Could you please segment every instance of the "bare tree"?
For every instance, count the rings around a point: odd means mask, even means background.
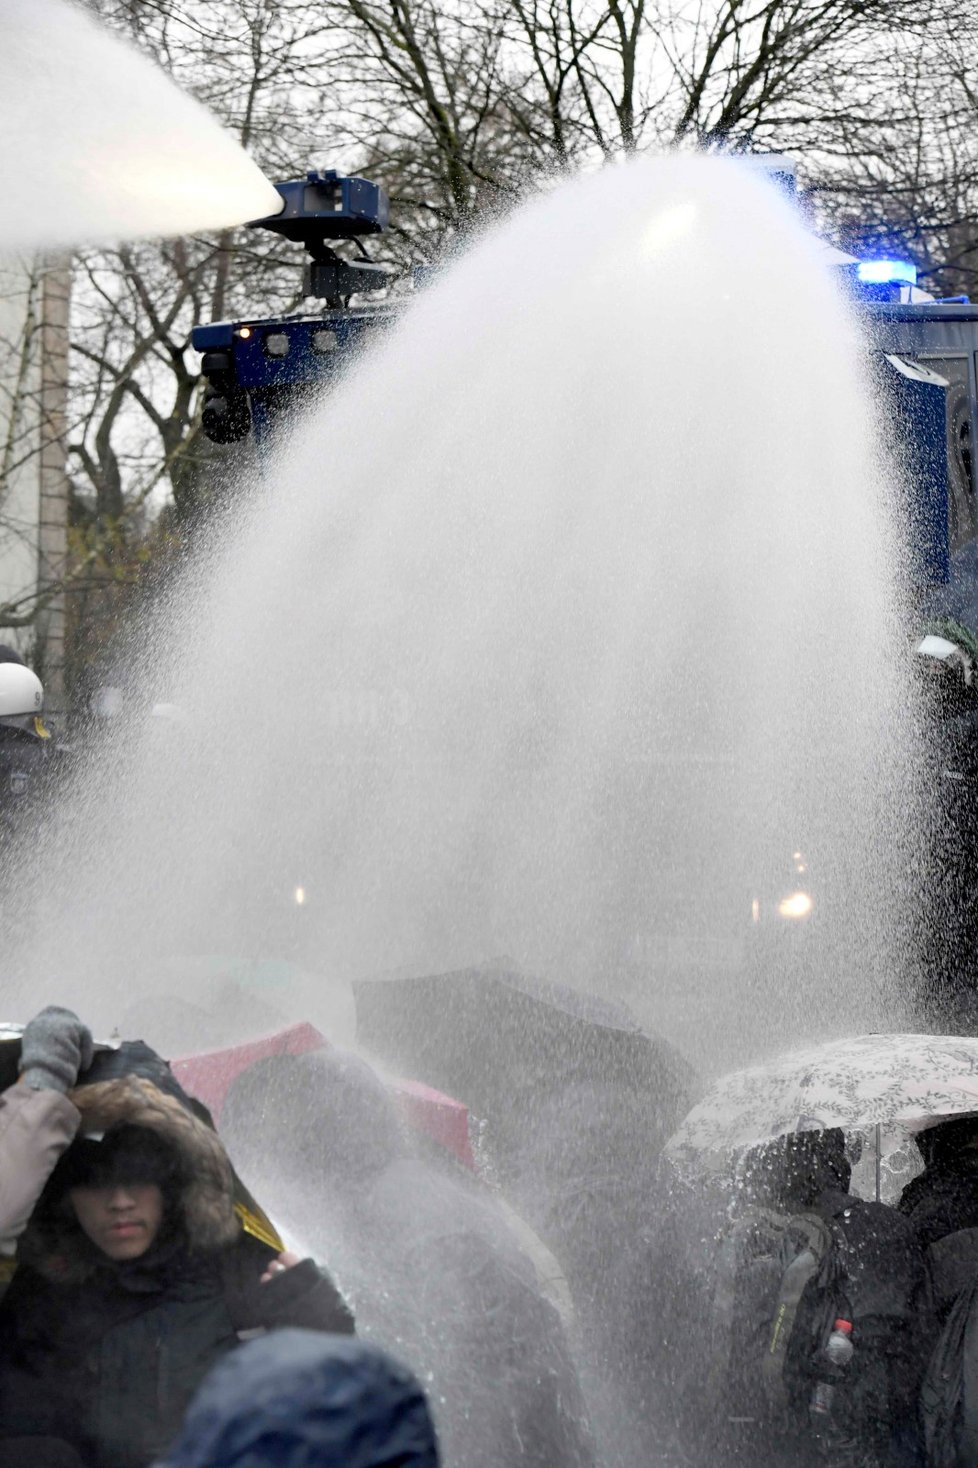
[[[558,171],[580,162],[688,140],[713,146],[798,146],[804,158],[880,160],[906,67],[900,42],[925,34],[950,12],[949,0],[930,0],[927,16],[906,0],[726,0],[714,4],[651,0],[341,0],[97,0],[104,19],[125,29],[178,79],[216,109],[272,177],[294,175],[306,162],[323,160],[377,175],[393,192],[396,224],[387,250],[401,266],[436,254],[454,237]],[[193,321],[290,308],[298,299],[295,252],[262,236],[234,230],[221,236],[87,254],[79,259],[76,284],[75,387],[82,423],[73,443],[83,500],[98,524],[118,524],[125,514],[170,494],[180,518],[190,519],[205,499],[212,458],[199,429],[201,382],[188,337]],[[940,63],[960,70],[962,96],[966,79],[960,53]]]
[[[953,25],[924,25],[911,46],[893,46],[886,66],[891,85],[886,99],[874,94],[868,83],[861,89],[868,102],[860,111],[846,108],[842,97],[831,150],[822,150],[820,199],[823,212],[844,242],[857,250],[865,248],[906,252],[921,268],[921,282],[939,294],[968,293],[978,284],[978,87],[973,60],[978,44],[978,15],[973,7],[963,7]]]
[[[201,378],[189,335],[195,321],[219,319],[233,309],[283,309],[295,303],[297,274],[283,267],[290,251],[240,229],[207,239],[184,239],[87,253],[79,257],[76,273],[75,392],[82,409],[80,430],[72,443],[85,503],[99,525],[114,524],[168,490],[180,518],[190,518],[200,506],[210,453],[200,434]],[[319,118],[308,117],[300,104],[329,27],[315,4],[265,0],[195,5],[104,0],[102,16],[127,29],[179,80],[205,98],[272,177],[295,171],[295,161],[320,151]]]
[[[395,226],[378,248],[398,268],[434,258],[470,230],[563,170],[662,146],[791,150],[811,180],[821,180],[823,213],[840,234],[852,235],[856,216],[898,232],[923,255],[935,281],[963,280],[977,260],[969,218],[974,215],[974,13],[941,0],[485,0],[185,0],[90,0],[105,22],[121,29],[222,118],[271,178],[290,177],[316,162],[377,177],[392,193]],[[189,332],[196,321],[275,314],[299,303],[297,250],[262,233],[236,229],[221,235],[86,252],[76,259],[72,337],[72,453],[76,550],[111,577],[139,579],[148,537],[184,540],[213,493],[218,459],[200,431],[202,383]]]

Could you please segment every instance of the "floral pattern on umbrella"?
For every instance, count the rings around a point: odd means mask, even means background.
[[[787,1054],[767,1063],[727,1075],[715,1082],[666,1146],[670,1154],[737,1151],[791,1133],[837,1127],[849,1130],[920,1122],[928,1118],[978,1112],[978,1038],[891,1033],[866,1035],[835,1041]]]

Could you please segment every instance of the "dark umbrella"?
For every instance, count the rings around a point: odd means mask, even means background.
[[[589,1084],[630,1091],[644,1101],[645,1147],[658,1148],[685,1110],[694,1084],[694,1071],[674,1047],[644,1031],[625,1007],[557,983],[535,979],[509,969],[481,967],[422,977],[362,980],[354,984],[358,1042],[395,1068],[423,1078],[463,1100],[477,1116],[488,1119],[499,1145],[512,1128],[523,1131],[529,1112],[560,1091]]]
[[[485,1153],[517,1208],[543,1238],[565,1270],[576,1303],[586,1318],[588,1336],[608,1376],[621,1381],[637,1362],[628,1342],[647,1330],[644,1296],[647,1286],[646,1232],[655,1209],[656,1163],[662,1145],[690,1103],[695,1076],[675,1047],[643,1031],[625,1008],[559,984],[532,979],[509,969],[486,967],[416,978],[363,980],[354,985],[359,1042],[397,1069],[422,1077],[461,1099],[485,1125]]]

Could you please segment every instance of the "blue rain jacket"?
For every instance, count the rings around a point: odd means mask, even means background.
[[[396,1462],[400,1468],[438,1468],[437,1441],[424,1394],[412,1372],[375,1346],[360,1340],[299,1330],[285,1330],[262,1337],[231,1353],[206,1379],[189,1410],[180,1437],[160,1468],[319,1468],[378,1468]]]

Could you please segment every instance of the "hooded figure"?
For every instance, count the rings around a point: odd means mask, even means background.
[[[968,1115],[947,1120],[918,1133],[914,1139],[925,1169],[905,1186],[898,1203],[899,1210],[907,1218],[924,1254],[928,1287],[921,1314],[928,1321],[927,1339],[934,1335],[961,1291],[973,1281],[978,1263],[978,1116]]]
[[[754,1180],[768,1167],[774,1206],[786,1212],[816,1214],[828,1223],[833,1233],[836,1267],[842,1272],[835,1285],[860,1356],[836,1396],[837,1410],[865,1463],[918,1463],[916,1403],[920,1368],[918,1353],[919,1327],[917,1304],[923,1278],[922,1259],[912,1231],[893,1207],[850,1195],[851,1171],[845,1133],[837,1127],[785,1136],[754,1153],[760,1164]]]
[[[906,1185],[899,1200],[899,1210],[910,1219],[923,1247],[927,1248],[953,1233],[978,1226],[978,1116],[968,1115],[951,1119],[927,1128],[915,1136],[914,1140],[925,1169]]]
[[[756,1204],[773,1208],[783,1213],[793,1213],[812,1210],[831,1216],[850,1205],[851,1165],[847,1156],[845,1133],[837,1128],[801,1132],[780,1137],[750,1150],[744,1158],[742,1181],[745,1198]]]
[[[662,1410],[675,1416],[681,1456],[707,1461],[802,1465],[820,1458],[818,1419],[808,1409],[821,1362],[812,1342],[822,1340],[836,1315],[847,1320],[856,1344],[856,1365],[837,1380],[831,1413],[833,1430],[850,1441],[839,1462],[917,1464],[916,1411],[918,1376],[916,1303],[922,1275],[919,1251],[907,1222],[891,1207],[852,1196],[845,1132],[832,1128],[779,1136],[741,1155],[725,1189],[716,1175],[702,1185],[677,1171],[669,1223],[655,1270],[660,1303]],[[763,1385],[776,1342],[783,1342],[783,1399],[774,1410]],[[797,1319],[783,1332],[785,1316],[797,1310]],[[804,1292],[791,1298],[801,1280]]]
[[[69,1147],[52,1174],[18,1249],[18,1269],[0,1307],[0,1424],[5,1438],[51,1439],[72,1445],[89,1468],[143,1468],[168,1447],[179,1428],[187,1405],[212,1364],[238,1344],[240,1333],[289,1324],[349,1333],[353,1319],[331,1282],[308,1259],[299,1264],[243,1232],[235,1207],[231,1164],[217,1135],[182,1104],[142,1077],[126,1077],[75,1088],[69,1097],[81,1114],[81,1137]]]
[[[533,1468],[591,1468],[593,1453],[579,1384],[562,1317],[546,1297],[532,1262],[521,1248],[504,1214],[469,1175],[414,1154],[392,1097],[374,1071],[357,1057],[334,1050],[259,1062],[234,1082],[221,1119],[238,1167],[259,1166],[267,1186],[271,1159],[282,1196],[289,1199],[288,1227],[311,1244],[328,1239],[330,1256],[356,1304],[359,1328],[404,1358],[430,1388],[445,1463],[454,1468],[494,1468],[517,1463]]]
[[[921,1295],[918,1327],[922,1354],[928,1362],[920,1397],[928,1463],[972,1464],[978,1461],[978,1413],[974,1385],[976,1299],[978,1295],[978,1116],[973,1114],[945,1120],[918,1133],[914,1139],[925,1169],[905,1186],[899,1202],[924,1251],[928,1287]]]
[[[284,1330],[250,1343],[214,1369],[192,1404],[179,1439],[161,1468],[323,1468],[438,1468],[436,1437],[424,1393],[411,1372],[373,1345],[350,1339],[328,1338],[297,1330]]]

